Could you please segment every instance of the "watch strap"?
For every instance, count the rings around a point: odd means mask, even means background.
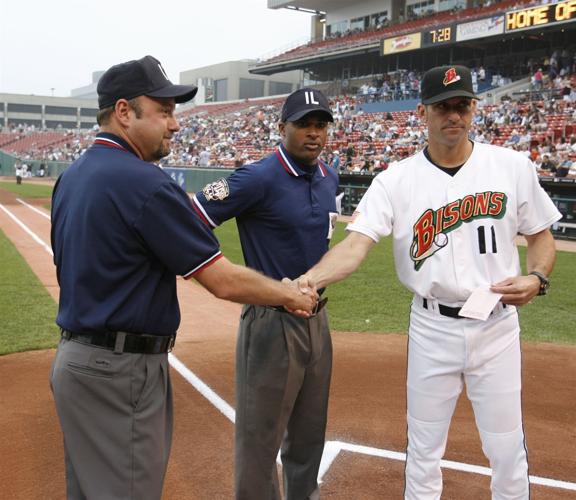
[[[540,288],[538,294],[539,295],[541,296],[546,294],[550,285],[550,281],[548,277],[547,277],[543,274],[537,271],[533,271],[528,274],[531,275],[535,275],[540,281]]]

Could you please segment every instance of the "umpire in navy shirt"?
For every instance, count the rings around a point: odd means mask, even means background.
[[[281,499],[275,462],[280,445],[283,467],[285,500],[315,499],[319,497],[317,478],[324,445],[332,359],[332,346],[324,299],[319,302],[314,315],[308,319],[291,316],[271,298],[267,306],[245,306],[241,314],[236,363],[236,429],[235,484],[237,500],[268,500]],[[208,185],[192,200],[198,212],[212,228],[233,217],[236,219],[245,261],[248,266],[276,279],[286,277],[294,279],[320,260],[327,250],[337,214],[335,199],[338,183],[337,173],[319,159],[327,138],[327,126],[333,119],[328,101],[320,91],[302,88],[288,96],[283,106],[279,126],[282,142],[274,153],[258,162],[240,168],[227,178]]]
[[[49,377],[64,437],[68,500],[160,500],[171,443],[172,427],[172,399],[167,354],[173,346],[180,319],[176,288],[176,275],[196,279],[216,296],[244,303],[267,304],[273,296],[278,303],[310,312],[316,298],[303,295],[294,287],[274,281],[244,267],[234,265],[221,255],[216,238],[194,212],[187,194],[155,163],[170,152],[170,138],[179,128],[174,114],[175,104],[193,99],[197,88],[171,84],[158,60],[148,56],[111,67],[98,83],[99,107],[98,120],[101,130],[91,147],[60,176],[53,191],[51,238],[60,291],[57,322],[63,333]]]

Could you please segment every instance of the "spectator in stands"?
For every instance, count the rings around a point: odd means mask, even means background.
[[[576,160],[573,160],[568,173],[568,176],[572,177],[576,177]]]
[[[535,90],[541,90],[543,86],[543,75],[542,68],[538,68],[536,72],[534,73],[533,77],[533,81]]]
[[[352,143],[348,143],[348,145],[345,152],[346,152],[346,167],[349,168],[351,167],[353,162],[353,158],[355,157],[355,151],[354,147]]]
[[[556,171],[556,164],[551,160],[550,155],[546,154],[544,154],[542,158],[542,162],[540,166],[541,170],[544,171],[552,172],[552,173]]]
[[[340,166],[341,162],[339,150],[335,150],[333,153],[332,162],[331,160],[330,165],[334,170],[339,171]]]
[[[533,159],[532,158],[533,163],[535,166],[538,173],[542,170],[542,164],[543,160],[542,157],[539,156]]]
[[[210,163],[211,155],[210,150],[207,148],[202,151],[201,151],[199,155],[198,166],[201,167],[208,167]]]
[[[481,65],[478,70],[478,78],[480,86],[482,86],[483,87],[486,80],[486,72],[485,68]]]
[[[518,130],[514,128],[509,138],[504,144],[504,146],[509,147],[517,146],[520,141],[520,135]]]
[[[367,157],[361,157],[361,162],[360,171],[364,173],[369,173],[372,169],[372,161]]]
[[[570,145],[566,140],[566,139],[563,135],[555,146],[556,147],[556,151],[561,152],[563,152],[571,149]]]
[[[386,169],[387,167],[386,163],[383,158],[385,157],[382,155],[376,155],[373,161],[372,171],[373,173],[377,173]]]
[[[524,134],[521,134],[518,141],[518,146],[529,146],[531,142],[532,138],[530,131],[526,128]]]
[[[555,177],[559,178],[563,178],[567,176],[569,172],[572,165],[572,161],[570,159],[567,154],[566,154],[561,157],[560,165],[556,168]]]
[[[478,90],[478,73],[475,67],[471,71],[472,83],[474,92],[477,92]]]
[[[234,168],[236,169],[240,168],[243,164],[243,159],[241,151],[237,151],[234,157]]]

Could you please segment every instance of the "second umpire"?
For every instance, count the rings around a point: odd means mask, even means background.
[[[292,316],[271,299],[268,306],[245,306],[241,314],[236,363],[236,499],[241,500],[264,500],[281,499],[275,462],[280,444],[284,475],[285,500],[315,499],[319,497],[317,477],[324,444],[332,360],[332,347],[324,299],[320,301],[315,315],[308,319]],[[333,119],[328,101],[321,92],[311,89],[300,89],[288,96],[284,104],[279,125],[282,141],[274,153],[258,162],[240,168],[227,178],[208,185],[193,199],[199,212],[213,228],[230,218],[236,217],[244,258],[248,266],[276,279],[286,277],[294,279],[320,260],[327,250],[336,216],[337,173],[318,159],[326,142],[328,125]]]

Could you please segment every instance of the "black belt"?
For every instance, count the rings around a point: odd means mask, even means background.
[[[460,310],[461,312],[461,307],[452,307],[440,304],[438,304],[438,310],[441,315],[458,319],[465,319],[465,317],[459,315]],[[423,307],[428,310],[428,300],[425,298],[423,298]],[[502,308],[506,308],[506,304],[502,304]]]
[[[317,301],[315,306],[311,313],[311,317],[317,315],[325,306],[327,302],[328,298],[329,297],[326,297],[322,299],[318,301]],[[289,312],[282,306],[265,306],[280,312]]]
[[[103,332],[85,333],[73,332],[62,329],[62,338],[75,341],[80,343],[99,347],[111,350],[118,354],[125,352],[129,353],[156,354],[170,352],[174,346],[175,340],[175,335],[168,335],[164,336],[160,335],[135,334],[124,332]]]

